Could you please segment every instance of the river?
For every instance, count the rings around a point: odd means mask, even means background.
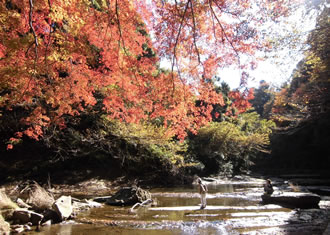
[[[100,208],[94,208],[79,214],[75,220],[55,225],[41,227],[41,232],[29,232],[25,234],[47,235],[51,234],[66,235],[84,234],[89,235],[103,234],[152,235],[183,234],[181,235],[202,234],[307,234],[322,234],[328,225],[329,213],[329,197],[322,197],[320,209],[291,209],[276,205],[262,205],[260,196],[263,192],[262,185],[264,181],[260,178],[246,181],[242,180],[236,181],[219,181],[215,183],[208,183],[207,206],[204,210],[199,209],[200,200],[196,185],[184,187],[162,188],[151,188],[150,191],[155,202],[152,206],[139,208],[133,211],[128,207],[118,207],[105,205]],[[275,193],[281,193],[283,181],[279,180],[275,183]]]

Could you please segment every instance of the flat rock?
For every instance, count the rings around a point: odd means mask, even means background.
[[[292,208],[305,208],[303,209],[312,208],[316,208],[320,207],[318,205],[321,199],[321,197],[315,194],[309,193],[288,192],[284,192],[284,193],[276,195],[270,195],[272,196],[266,195],[261,195],[263,203],[268,204],[277,204],[285,206]]]
[[[31,206],[25,203],[22,199],[18,198],[17,198],[16,202],[19,207],[22,208],[31,208]]]

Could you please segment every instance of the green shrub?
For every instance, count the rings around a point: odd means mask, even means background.
[[[197,159],[204,164],[206,173],[219,173],[219,172],[227,174],[232,173],[237,173],[244,170],[247,170],[253,163],[252,161],[260,151],[266,151],[269,144],[269,136],[274,126],[273,122],[261,119],[257,113],[253,112],[249,112],[240,115],[235,118],[230,118],[229,120],[221,122],[214,122],[200,129],[196,137],[194,137],[190,145],[190,151],[194,152]]]

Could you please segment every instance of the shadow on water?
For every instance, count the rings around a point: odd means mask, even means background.
[[[187,234],[258,234],[299,234],[294,231],[295,227],[290,226],[289,222],[296,223],[297,227],[303,225],[307,225],[309,220],[319,212],[317,211],[302,216],[306,221],[295,220],[296,211],[276,205],[262,205],[260,202],[260,197],[262,193],[262,186],[257,186],[234,184],[208,185],[209,191],[207,199],[208,206],[204,210],[199,209],[200,199],[197,190],[197,186],[169,188],[155,188],[151,190],[152,196],[158,205],[147,208],[140,208],[132,212],[129,207],[117,207],[105,205],[103,208],[95,208],[80,214],[76,220],[81,224],[74,224],[54,225],[47,227],[42,227],[40,233],[26,233],[31,234],[47,235],[52,234],[64,235],[79,234],[93,235],[106,234],[148,235]],[[274,228],[280,228],[281,230],[274,230]],[[322,234],[320,233],[308,233],[311,234]]]

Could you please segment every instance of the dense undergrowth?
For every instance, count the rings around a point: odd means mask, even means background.
[[[96,113],[91,111],[80,116],[67,118],[67,128],[61,130],[55,127],[47,129],[45,136],[39,141],[24,139],[11,150],[2,151],[1,180],[9,180],[13,177],[38,177],[46,180],[49,175],[59,180],[66,176],[73,175],[108,177],[126,176],[144,179],[150,182],[159,184],[178,183],[184,183],[191,180],[194,175],[227,174],[239,173],[247,169],[260,151],[265,151],[269,141],[269,136],[273,122],[260,119],[258,114],[251,112],[240,115],[236,118],[230,118],[226,121],[211,123],[200,130],[196,135],[192,135],[184,141],[180,141],[175,138],[167,136],[164,127],[151,124],[129,124],[109,119],[101,113]]]

